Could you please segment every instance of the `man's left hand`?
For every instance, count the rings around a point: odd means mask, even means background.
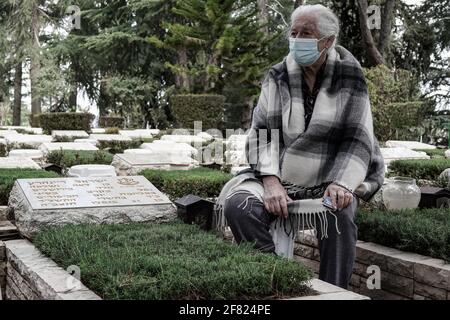
[[[327,188],[324,194],[324,197],[330,197],[332,200],[333,205],[337,210],[341,210],[345,208],[350,205],[353,201],[353,194],[349,191],[346,189],[342,187],[332,183]]]

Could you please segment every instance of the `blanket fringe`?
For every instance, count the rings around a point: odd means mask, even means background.
[[[331,215],[335,221],[335,227],[338,234],[341,234],[338,225],[338,220],[336,214],[328,210],[323,207],[323,209],[318,211],[313,211],[303,212],[297,209],[295,212],[290,211],[287,219],[281,217],[274,221],[274,228],[282,228],[287,235],[295,239],[299,231],[301,231],[304,237],[305,230],[313,230],[314,236],[319,237],[319,231],[318,226],[320,226],[320,239],[328,238],[328,232],[329,224],[327,214]],[[216,229],[221,233],[225,232],[228,225],[224,212],[224,204],[216,203],[214,210],[215,210],[216,222]],[[249,206],[251,199],[259,200],[256,196],[245,191],[237,191],[229,194],[226,198],[227,200],[238,194],[245,194],[249,195],[238,205],[238,208],[245,209]],[[299,208],[296,205],[293,209]],[[251,212],[252,207],[248,208]]]

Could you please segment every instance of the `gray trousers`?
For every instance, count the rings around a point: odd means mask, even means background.
[[[354,222],[355,215],[359,200],[355,199],[346,209],[336,212],[340,234],[338,234],[335,228],[328,228],[328,238],[321,239],[321,229],[318,230],[318,242],[320,254],[320,262],[319,279],[346,289],[351,278],[356,251],[357,231],[357,227]],[[235,239],[238,244],[244,242],[250,242],[254,243],[256,248],[264,252],[275,253],[275,249],[271,234],[269,233],[270,225],[277,217],[267,212],[262,202],[257,199],[250,199],[248,204],[243,210],[241,205],[249,195],[240,193],[233,196],[226,201],[224,207],[224,213]],[[328,220],[330,224],[334,226],[335,219],[332,215],[328,214]]]

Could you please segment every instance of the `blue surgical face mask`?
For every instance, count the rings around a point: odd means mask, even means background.
[[[290,51],[293,57],[297,63],[301,66],[310,66],[318,60],[325,49],[320,52],[318,50],[318,42],[326,37],[320,39],[302,38],[292,38],[292,36],[289,40],[290,46]]]

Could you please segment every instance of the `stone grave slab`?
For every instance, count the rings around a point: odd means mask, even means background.
[[[386,146],[392,148],[399,147],[399,148],[418,149],[418,150],[425,149],[436,149],[436,146],[431,145],[414,141],[401,141],[391,140],[386,142]]]
[[[44,156],[42,151],[33,149],[15,149],[17,150],[12,150],[8,153],[8,157],[23,158],[28,158],[36,160],[41,160],[43,157]]]
[[[90,139],[96,140],[99,141],[131,141],[133,140],[129,137],[118,134],[91,134],[89,138]]]
[[[89,138],[89,134],[86,132],[82,130],[53,130],[52,132],[52,136],[53,138],[57,138],[66,137],[70,139],[76,139]]]
[[[129,177],[105,177],[71,178],[25,179],[18,179],[15,183],[9,199],[9,207],[14,209],[16,225],[24,237],[32,238],[40,230],[49,226],[86,223],[101,224],[111,224],[137,222],[163,222],[171,220],[176,217],[175,207],[171,201],[143,176],[131,176]]]
[[[166,140],[174,142],[183,143],[194,144],[192,143],[202,144],[207,141],[203,138],[204,137],[189,135],[163,135],[161,138],[161,140]]]
[[[135,175],[145,169],[179,170],[188,170],[198,166],[198,162],[187,156],[180,155],[160,154],[116,154],[113,159],[111,165],[115,167],[117,175],[121,176],[128,175]]]
[[[95,151],[99,150],[98,148],[90,143],[66,142],[56,142],[52,143],[43,143],[40,148],[40,150],[44,152],[46,154],[53,151],[65,150],[86,151]]]
[[[92,134],[104,134],[106,131],[106,129],[104,128],[92,128],[91,130]]]
[[[17,135],[18,133],[17,131],[13,130],[0,129],[0,138],[3,138],[9,135]]]
[[[198,150],[190,145],[186,143],[176,143],[171,141],[163,140],[159,140],[152,143],[144,143],[139,147],[142,149],[149,150],[156,154],[169,154],[173,155],[178,154],[191,157],[192,156],[196,157],[198,154]]]
[[[133,139],[152,139],[153,137],[153,135],[147,132],[140,130],[120,130],[119,133],[121,135],[132,138]]]
[[[115,167],[109,165],[91,164],[87,165],[76,165],[71,167],[68,172],[66,176],[73,177],[116,177]]]
[[[77,143],[89,143],[95,146],[96,146],[98,141],[94,139],[87,138],[85,139],[75,139],[74,142]]]
[[[412,150],[408,148],[400,147],[394,147],[390,148],[380,148],[383,157],[386,165],[395,160],[399,160],[420,159],[430,159],[430,156],[427,155],[423,153]]]
[[[246,143],[247,139],[247,135],[231,135],[228,139],[224,141],[225,146],[227,151],[236,151],[245,150]]]
[[[128,150],[124,150],[124,154],[155,154],[155,152],[151,150],[145,149],[126,149]]]
[[[32,127],[22,126],[0,126],[0,130],[22,130],[25,132],[37,135],[42,135],[43,133],[43,129],[41,128]]]
[[[23,169],[27,168],[36,169],[41,169],[41,168],[36,162],[29,158],[0,157],[0,168],[5,169],[11,169],[18,168]]]
[[[28,146],[37,149],[44,143],[48,143],[52,141],[52,136],[48,135],[41,135],[35,134],[31,135],[23,134],[18,134],[16,135],[9,135],[5,137],[5,139],[8,145],[13,149],[23,149],[24,146]]]

